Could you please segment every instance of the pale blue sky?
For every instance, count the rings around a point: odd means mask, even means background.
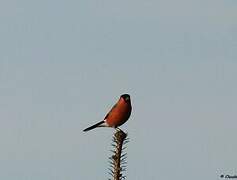
[[[131,93],[133,108],[131,119],[121,128],[129,133],[127,179],[140,180],[144,179],[183,180],[198,180],[203,179],[214,180],[219,179],[220,174],[237,174],[236,111],[237,103],[237,1],[233,0],[179,0],[146,0],[105,0],[97,1],[93,0],[81,1],[44,0],[40,1],[24,0],[0,0],[0,136],[0,179],[9,180],[77,180],[108,179],[108,159],[113,129],[99,129],[86,133],[81,132],[84,128],[102,119],[122,93]]]

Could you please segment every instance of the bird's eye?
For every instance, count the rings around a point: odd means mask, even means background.
[[[128,94],[125,94],[121,95],[121,97],[124,101],[129,102],[130,100],[130,96]]]
[[[129,97],[125,97],[125,101],[129,101],[130,98]]]

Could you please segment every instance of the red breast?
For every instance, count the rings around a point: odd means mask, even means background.
[[[124,95],[122,95],[117,103],[111,110],[105,118],[107,124],[111,127],[117,127],[121,125],[127,121],[130,116],[132,108],[131,105],[130,96],[126,94]]]

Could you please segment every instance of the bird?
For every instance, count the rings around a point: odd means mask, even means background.
[[[104,119],[104,120],[97,123],[83,130],[85,132],[93,129],[99,127],[110,127],[114,128],[119,129],[118,127],[125,123],[129,118],[131,114],[132,109],[130,95],[128,94],[122,94],[117,102],[107,114]]]

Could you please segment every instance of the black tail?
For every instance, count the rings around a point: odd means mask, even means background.
[[[100,127],[98,126],[104,123],[104,121],[102,121],[98,123],[87,128],[83,130],[85,132],[93,129],[97,127]]]

